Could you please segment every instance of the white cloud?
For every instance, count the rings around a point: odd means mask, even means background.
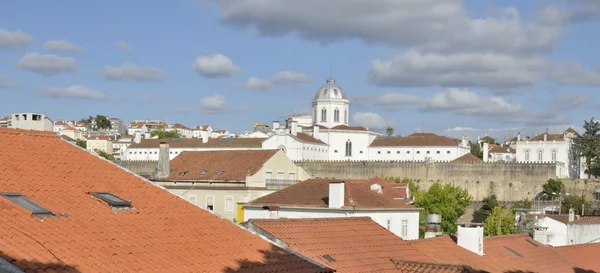
[[[271,80],[274,84],[279,84],[298,83],[302,83],[307,82],[311,79],[310,78],[309,76],[303,73],[299,73],[291,71],[287,71],[285,70],[279,72],[272,77]]]
[[[589,70],[584,68],[577,62],[572,62],[562,66],[558,66],[553,69],[550,73],[549,78],[553,81],[559,84],[566,85],[589,86],[600,86],[600,68],[593,70]]]
[[[26,47],[26,46],[34,41],[32,37],[26,33],[20,30],[8,31],[10,30],[0,29],[0,49],[13,49]]]
[[[16,86],[18,84],[15,82],[11,81],[5,77],[1,75],[0,76],[0,88],[8,88]]]
[[[587,104],[591,101],[589,97],[585,95],[581,94],[571,94],[573,93],[569,94],[559,95],[555,100],[557,107],[562,108],[571,108],[576,107],[583,106]]]
[[[549,50],[564,31],[562,17],[555,14],[550,21],[548,8],[539,13],[530,21],[524,21],[517,10],[513,8],[495,8],[491,13],[479,18],[470,17],[463,0],[432,0],[410,1],[386,0],[371,1],[355,0],[332,0],[328,1],[310,0],[292,2],[273,0],[231,0],[227,1],[213,1],[221,7],[221,20],[225,23],[241,27],[254,27],[262,36],[281,36],[289,34],[297,34],[303,38],[326,43],[357,38],[369,43],[373,42],[384,43],[404,47],[412,47],[416,46],[438,50],[464,50],[508,52],[528,52]],[[554,13],[560,13],[560,9],[554,8]]]
[[[405,93],[387,93],[378,97],[375,101],[375,105],[387,110],[396,110],[400,107],[408,105],[418,105],[422,103],[425,99],[419,96],[411,94]]]
[[[385,129],[388,127],[393,127],[395,123],[393,120],[387,120],[382,117],[378,114],[373,112],[359,112],[354,114],[353,119],[353,123],[356,125],[364,126],[374,130],[380,130]]]
[[[273,84],[267,80],[254,77],[252,77],[247,80],[245,84],[244,83],[245,88],[253,90],[260,90],[262,91],[267,90],[273,87]]]
[[[49,41],[45,43],[44,43],[43,47],[44,49],[49,51],[66,52],[80,52],[84,50],[80,47],[67,41],[68,40],[56,40],[54,41]]]
[[[380,86],[432,86],[455,87],[480,87],[513,88],[534,85],[546,74],[547,64],[542,58],[536,57],[513,56],[490,53],[462,53],[452,54],[430,53],[415,50],[411,50],[406,53],[387,60],[374,60],[368,75],[369,81]]]
[[[518,105],[512,105],[505,101],[503,98],[494,96],[490,97],[480,97],[477,93],[464,89],[450,88],[446,90],[438,93],[428,99],[424,106],[423,110],[440,111],[446,111],[454,114],[480,116],[508,116],[510,112],[515,113],[522,111],[522,107]]]
[[[587,21],[600,20],[600,2],[596,0],[569,0],[569,2],[573,4],[577,8],[569,14],[569,20],[576,22]]]
[[[241,71],[241,70],[238,66],[234,65],[232,61],[228,57],[221,54],[214,54],[210,56],[198,56],[192,66],[195,71],[199,74],[205,77],[210,78],[230,77],[237,73]]]
[[[201,110],[203,113],[212,114],[222,113],[227,111],[227,102],[224,96],[216,94],[210,96],[202,98],[200,102]]]
[[[107,80],[122,81],[136,81],[140,82],[145,81],[159,81],[163,79],[163,72],[157,68],[146,66],[138,66],[129,63],[125,63],[120,67],[106,66],[101,72],[102,76]]]
[[[40,94],[46,97],[53,98],[70,98],[88,100],[105,100],[107,99],[106,95],[101,92],[87,88],[83,86],[79,85],[74,85],[69,87],[64,88],[56,87],[43,87],[39,89]]]
[[[67,72],[75,71],[77,69],[78,65],[75,59],[71,57],[62,57],[50,54],[42,54],[35,52],[31,53],[28,53],[21,58],[17,63],[17,67],[47,76],[52,76],[60,73]]]
[[[119,49],[123,51],[127,51],[131,50],[131,46],[128,44],[122,41],[119,41],[114,44],[114,46],[118,49]]]

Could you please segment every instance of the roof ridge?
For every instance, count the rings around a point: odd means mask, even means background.
[[[5,133],[19,135],[43,136],[50,137],[54,137],[58,138],[58,136],[56,132],[50,131],[28,130],[23,129],[7,128],[0,128],[0,133]]]
[[[330,217],[308,218],[289,218],[267,219],[250,219],[247,221],[258,222],[318,222],[341,221],[339,222],[347,221],[366,220],[371,221],[371,218],[367,216],[358,216],[354,217]]]
[[[461,269],[472,268],[471,266],[463,264],[450,264],[431,262],[414,261],[406,260],[400,260],[390,259],[393,263],[397,264],[398,263],[407,263],[419,265],[423,265],[441,267],[450,268]]]

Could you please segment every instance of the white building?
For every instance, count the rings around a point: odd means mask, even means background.
[[[512,162],[516,161],[516,150],[510,147],[505,146],[501,146],[494,144],[489,144],[484,142],[482,150],[483,152],[483,162],[497,162],[501,161],[508,162]]]
[[[193,129],[190,128],[184,125],[179,123],[174,123],[176,124],[168,125],[166,131],[176,131],[181,137],[186,138],[193,138],[194,136],[194,134]]]
[[[47,131],[53,131],[53,127],[54,123],[46,116],[42,114],[30,113],[18,113],[11,115],[10,124],[9,128],[30,130]]]
[[[324,179],[311,179],[283,189],[252,201],[244,206],[244,221],[255,219],[302,218],[364,217],[368,217],[401,238],[410,240],[419,238],[419,213],[422,209],[414,207],[405,200],[396,200],[388,192],[399,190],[393,188],[395,183],[391,182],[368,180],[348,180],[344,181]]]
[[[98,135],[94,136],[89,136],[86,142],[86,149],[91,152],[96,152],[100,151],[104,152],[108,154],[112,154],[113,152],[113,146],[112,141],[108,136],[102,135]]]
[[[342,89],[338,86],[333,78],[329,78],[325,84],[320,87],[313,99],[312,106],[313,116],[298,115],[288,118],[284,127],[277,120],[273,124],[273,136],[264,142],[263,149],[274,149],[278,148],[284,150],[292,160],[330,160],[334,161],[345,160],[409,160],[420,161],[424,160],[445,161],[451,161],[471,151],[465,136],[461,141],[433,134],[421,133],[416,133],[406,137],[383,137],[380,133],[369,131],[366,127],[349,125],[349,101]],[[314,141],[303,141],[298,137],[306,139],[310,137],[322,141],[323,145]]]
[[[168,124],[164,121],[158,120],[152,120],[146,119],[148,120],[135,120],[129,123],[127,129],[127,134],[130,135],[135,135],[137,131],[138,132],[142,134],[149,133],[154,130],[161,129],[165,129],[167,125]]]
[[[545,215],[540,217],[537,221],[537,227],[534,233],[534,239],[542,243],[554,246],[559,246],[583,244],[596,243],[600,243],[600,216],[576,216],[572,209],[567,215]]]
[[[127,152],[128,147],[133,143],[133,137],[131,136],[127,136],[119,138],[118,139],[114,141],[112,145],[113,147],[113,154],[117,160],[123,160],[127,157],[125,155]]]
[[[528,163],[542,163],[555,162],[557,166],[556,169],[556,176],[560,178],[579,178],[581,175],[580,168],[580,162],[579,158],[574,156],[571,151],[571,146],[572,140],[577,134],[572,128],[568,128],[563,134],[554,134],[544,133],[528,139],[521,139],[520,134],[517,137],[517,141],[515,146],[516,150],[516,161]]]

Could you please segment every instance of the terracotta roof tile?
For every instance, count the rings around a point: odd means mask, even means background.
[[[383,137],[377,138],[371,143],[370,147],[384,147],[407,146],[457,146],[458,142],[453,139],[444,136],[440,136],[432,133],[414,133],[405,137]]]
[[[569,219],[568,214],[565,214],[561,215],[545,215],[544,217],[550,218],[559,222],[566,224],[570,223],[571,224],[579,224],[583,225],[590,224],[595,224],[600,225],[600,216],[580,216],[576,215],[574,221],[570,222],[569,223],[568,217]]]
[[[460,157],[459,157],[452,161],[450,162],[459,163],[475,163],[482,162],[482,160],[474,155],[470,153],[468,153],[464,155]]]
[[[368,129],[362,126],[351,126],[343,125],[339,125],[331,128],[331,129],[340,130],[346,130],[363,131],[368,131]]]
[[[398,272],[395,265],[390,259],[398,259],[428,262],[432,261],[403,240],[379,225],[368,217],[350,217],[348,218],[318,218],[296,219],[255,219],[248,221],[245,225],[249,226],[268,237],[274,237],[284,242],[290,249],[332,268],[341,273],[356,272]]]
[[[65,140],[68,141],[73,142],[77,141],[76,140],[66,135],[61,135],[60,137]]]
[[[600,253],[600,243],[592,243],[588,244],[584,244],[558,247],[554,249],[562,256],[576,263],[578,267],[588,270],[593,270],[600,273],[600,263],[598,259],[598,255],[594,255],[591,253]]]
[[[396,199],[406,199],[408,196],[408,185],[405,183],[398,183],[391,181],[387,181],[379,177],[373,177],[367,180],[348,180],[348,182],[353,183],[358,183],[362,187],[366,189],[370,189],[372,185],[377,184],[382,187],[382,194],[390,197]]]
[[[297,133],[296,138],[302,142],[308,143],[312,143],[317,144],[327,145],[327,144],[320,140],[315,138],[310,135],[303,133]]]
[[[495,143],[496,141],[497,140],[489,136],[485,136],[481,138],[480,137],[479,141],[483,141],[489,143]]]
[[[184,125],[179,123],[176,123],[174,124],[170,127],[177,129],[191,130],[193,130],[188,127]]]
[[[551,134],[546,133],[535,136],[529,139],[529,141],[543,141],[544,139],[544,135],[547,135],[547,141],[563,141],[564,139],[562,134]]]
[[[294,207],[328,207],[329,183],[343,181],[334,179],[310,179],[251,201],[248,205],[259,206],[272,205]],[[361,186],[361,183],[352,182],[352,180],[346,180],[345,187],[345,194],[344,209],[349,209],[353,208],[360,209],[372,209],[376,208],[385,209],[416,209],[414,206],[395,200],[389,196],[383,194],[379,194],[367,188]]]
[[[510,147],[503,147],[496,145],[491,146],[491,144],[488,151],[490,153],[510,153],[515,154],[516,152],[516,150]]]
[[[396,265],[396,269],[400,272],[411,273],[488,273],[487,271],[475,269],[469,266],[465,265],[452,265],[436,263],[429,263],[409,261],[391,260]]]
[[[227,270],[245,272],[320,272],[327,271],[273,245],[253,234],[144,180],[105,160],[63,141],[52,132],[29,131],[0,128],[0,189],[5,192],[19,192],[34,202],[63,217],[45,217],[43,221],[36,217],[31,217],[31,212],[0,196],[0,256],[26,272],[44,270],[62,272],[222,272]],[[106,191],[131,201],[135,209],[125,210],[113,210],[104,202],[86,193],[91,191]]]
[[[134,143],[128,148],[158,148],[161,141],[165,141],[169,144],[171,148],[241,148],[261,148],[263,139],[257,138],[228,138],[216,139],[210,138],[207,143],[203,143],[202,139],[196,139],[192,138],[190,139],[144,139],[139,143]]]
[[[261,169],[265,163],[275,155],[280,150],[225,150],[223,151],[186,151],[181,153],[170,162],[170,166],[172,171],[166,180],[176,181],[193,180],[218,180],[245,181],[248,171],[252,176]],[[224,172],[219,175],[222,170]],[[204,170],[206,173],[202,174]]]

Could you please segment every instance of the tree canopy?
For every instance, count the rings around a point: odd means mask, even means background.
[[[583,127],[585,131],[584,133],[573,138],[572,147],[575,152],[579,155],[585,158],[586,162],[586,166],[585,173],[591,176],[600,176],[600,167],[598,161],[600,157],[600,123],[592,118],[591,117],[590,121],[584,121]]]
[[[95,150],[95,151],[99,156],[103,157],[108,160],[113,161],[115,161],[116,160],[113,154],[110,154],[100,150]]]
[[[479,144],[480,143],[476,143],[469,141],[470,150],[471,154],[472,154],[481,159],[483,159],[483,152]]]
[[[568,195],[563,198],[561,206],[561,212],[564,213],[568,213],[569,209],[573,207],[575,214],[581,215],[582,213],[582,205],[584,208],[583,214],[584,213],[590,214],[592,211],[591,201],[587,200],[586,200],[584,196],[570,195]]]
[[[89,129],[98,130],[107,129],[112,129],[112,125],[110,120],[106,116],[102,115],[97,115],[94,117],[90,116],[86,119],[81,120],[87,122],[88,126]]]
[[[416,192],[414,206],[424,209],[421,212],[421,223],[424,224],[427,214],[440,214],[442,217],[442,221],[441,226],[443,231],[447,233],[454,233],[457,229],[457,221],[460,216],[464,214],[466,208],[470,203],[472,199],[466,190],[459,186],[455,186],[450,184],[444,184],[437,182],[432,185],[427,191],[422,191]]]
[[[163,129],[159,129],[161,130],[156,130],[151,132],[151,136],[154,137],[156,136],[161,139],[172,138],[181,138],[182,136],[176,131],[166,131]]]
[[[82,148],[85,149],[87,148],[87,142],[84,140],[78,140],[76,141],[76,145],[77,145]]]
[[[549,179],[542,187],[544,193],[545,193],[549,196],[554,198],[558,196],[558,194],[562,193],[563,185],[561,181],[559,180],[553,179]]]
[[[490,215],[495,207],[499,205],[499,203],[495,194],[493,194],[484,198],[483,199],[483,205],[480,209],[480,212],[487,217],[488,216]]]
[[[386,133],[388,137],[389,137],[393,136],[394,132],[394,129],[392,127],[388,127],[386,130]]]
[[[501,206],[495,206],[490,215],[486,219],[484,225],[484,233],[489,236],[510,234],[515,233],[516,229],[515,225],[516,221],[514,212],[510,209],[505,208]]]

